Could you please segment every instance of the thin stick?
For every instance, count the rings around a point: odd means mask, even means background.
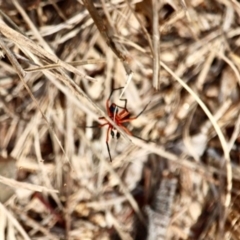
[[[131,72],[128,76],[127,81],[123,89],[123,90],[120,95],[119,98],[120,100],[122,97],[122,96],[126,90],[128,86],[132,79],[133,73]]]
[[[20,182],[13,179],[5,178],[7,177],[0,176],[0,182],[9,186],[13,188],[19,189],[20,188],[26,189],[32,191],[42,192],[46,192],[59,193],[59,192],[60,191],[56,190],[41,186],[28,183]]]
[[[121,61],[122,61],[126,72],[129,76],[132,72],[132,71],[129,66],[128,61],[129,63],[129,57],[125,54],[123,45],[119,43],[114,40],[114,29],[112,28],[107,20],[105,22],[103,19],[99,14],[92,1],[93,0],[83,0],[83,2],[93,20],[102,36],[107,44]]]
[[[91,0],[83,0],[83,2],[88,11],[102,36],[108,45],[116,55],[122,62],[126,72],[128,76],[126,84],[119,98],[121,98],[132,79],[133,74],[131,69],[129,65],[129,58],[125,53],[125,51],[123,45],[118,42],[117,43],[114,39],[114,30],[110,25],[108,21],[103,21],[103,18],[101,17],[96,9],[93,4]]]
[[[109,140],[109,135],[111,128],[111,126],[109,125],[107,130],[106,141],[107,148],[110,160],[111,163],[112,161],[112,159],[109,146],[108,142]]]
[[[22,226],[16,219],[7,209],[1,202],[0,204],[0,208],[1,214],[5,214],[6,215],[8,219],[13,225],[22,236],[24,240],[30,240],[30,238]]]
[[[66,62],[69,64],[73,66],[80,66],[84,65],[93,64],[106,63],[106,60],[102,59],[87,59],[89,60],[76,61],[70,62]],[[50,69],[60,68],[62,66],[59,64],[49,64],[47,65],[41,66],[33,68],[23,69],[27,72],[36,72],[41,70]]]
[[[160,35],[158,27],[159,23],[158,12],[158,0],[152,0],[152,9],[153,15],[152,28],[153,34],[152,38],[153,46],[153,77],[152,79],[153,83],[153,87],[157,90],[159,90],[159,80],[160,76],[159,53],[160,39]]]

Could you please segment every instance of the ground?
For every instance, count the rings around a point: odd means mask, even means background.
[[[124,1],[58,0],[1,1],[0,44],[1,48],[0,79],[0,239],[66,239],[70,240],[93,239],[239,239],[239,198],[240,120],[239,27],[240,3],[235,0],[163,0]],[[111,95],[112,89],[120,88]]]

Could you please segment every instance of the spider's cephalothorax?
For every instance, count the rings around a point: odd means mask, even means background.
[[[123,87],[119,87],[121,88],[113,89],[109,97],[106,102],[106,106],[107,114],[116,125],[129,135],[133,135],[132,134],[124,125],[124,123],[126,123],[138,118],[148,106],[148,103],[144,108],[138,115],[134,117],[130,117],[130,113],[127,108],[127,99],[120,99],[120,100],[125,102],[124,107],[119,106],[114,103],[110,104],[110,100],[112,95],[114,91],[118,90],[123,89]],[[97,126],[98,127],[108,126],[106,138],[106,143],[110,161],[112,161],[112,158],[110,152],[109,143],[109,137],[110,133],[113,138],[117,137],[115,138],[119,139],[120,138],[120,134],[114,126],[109,122],[107,120],[105,117],[99,117],[100,120],[105,120],[106,122]]]

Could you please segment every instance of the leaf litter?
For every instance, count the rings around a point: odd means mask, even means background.
[[[160,1],[89,1],[52,1],[22,0],[9,3],[1,3],[0,42],[1,47],[0,76],[0,151],[1,162],[0,183],[12,193],[7,196],[6,191],[1,190],[1,219],[0,238],[17,239],[200,239],[239,239],[239,156],[240,147],[239,86],[240,81],[239,68],[239,24],[240,4],[236,1],[225,0],[205,1],[201,0],[185,1],[172,0]],[[98,118],[104,116],[109,121],[105,104],[112,88],[125,87],[119,96],[128,100],[127,107],[134,117],[149,102],[149,106],[139,118],[126,126],[133,133],[134,137],[129,136],[116,126],[121,135],[119,142],[111,141],[110,145],[113,162],[109,162],[108,154],[105,148],[106,129],[94,128],[88,130],[84,127],[98,124]]]

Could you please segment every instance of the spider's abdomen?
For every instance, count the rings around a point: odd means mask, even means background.
[[[117,108],[116,104],[113,103],[113,105],[112,103],[109,109],[112,115],[119,113],[118,112],[118,106]]]

